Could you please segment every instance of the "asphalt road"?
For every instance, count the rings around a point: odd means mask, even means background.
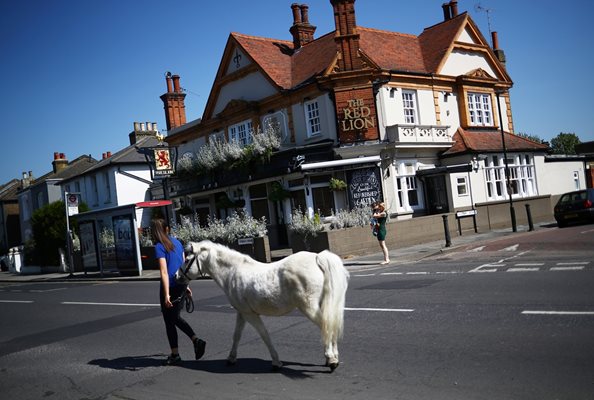
[[[192,282],[197,310],[185,316],[207,343],[206,356],[200,361],[191,360],[191,342],[180,335],[181,353],[186,360],[178,367],[161,367],[168,349],[158,305],[158,282],[38,283],[0,283],[0,387],[3,399],[188,399],[192,398],[243,399],[370,399],[593,399],[594,387],[594,226],[590,225],[508,236],[496,241],[473,244],[419,262],[378,267],[373,265],[352,267],[345,316],[345,336],[340,345],[341,365],[332,375],[325,366],[317,328],[299,314],[264,319],[285,367],[274,373],[265,347],[251,326],[246,328],[239,350],[239,363],[234,367],[225,366],[234,324],[234,313],[219,288],[210,280]]]

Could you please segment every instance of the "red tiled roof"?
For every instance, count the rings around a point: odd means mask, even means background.
[[[471,152],[501,152],[503,148],[502,143],[501,131],[497,130],[486,130],[482,131],[466,130],[459,128],[453,137],[455,144],[442,154],[448,156]],[[548,150],[548,146],[504,131],[506,151],[527,151],[531,152],[544,151]]]
[[[417,36],[360,27],[359,26],[358,31],[360,35],[360,48],[381,68],[387,70],[392,70],[422,72],[429,72],[424,63],[422,49]]]
[[[465,12],[456,17],[428,28],[419,36],[362,27],[357,27],[360,38],[360,48],[381,69],[425,73],[435,73],[456,35],[468,18]],[[293,51],[293,42],[289,41],[258,37],[236,33],[230,34],[243,49],[275,84],[284,89],[289,89],[295,87],[327,69],[335,58],[337,50],[334,39],[335,30],[304,45],[298,51]]]
[[[468,19],[466,13],[463,13],[447,21],[442,22],[431,27],[425,29],[419,37],[420,46],[422,49],[425,66],[429,72],[436,72],[440,64],[462,26]]]

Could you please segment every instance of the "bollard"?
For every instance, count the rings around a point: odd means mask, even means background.
[[[529,226],[529,231],[533,231],[534,230],[534,226],[533,223],[529,204],[525,204],[527,216],[527,218]]]
[[[442,215],[444,228],[445,234],[445,238],[446,242],[445,247],[450,247],[451,245],[451,238],[449,230],[448,217],[448,215]]]

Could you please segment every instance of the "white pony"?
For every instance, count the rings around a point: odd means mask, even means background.
[[[232,347],[227,360],[231,365],[237,362],[237,349],[246,320],[256,329],[270,352],[274,369],[280,368],[282,364],[259,315],[278,316],[286,314],[297,308],[321,329],[322,342],[325,350],[326,364],[333,371],[339,364],[337,342],[342,333],[345,298],[349,278],[349,274],[339,257],[327,250],[320,253],[300,252],[273,263],[262,263],[225,246],[208,241],[190,243],[186,248],[187,257],[185,263],[177,272],[176,279],[181,283],[185,283],[202,275],[207,274],[223,289],[230,303],[237,310],[236,323]]]

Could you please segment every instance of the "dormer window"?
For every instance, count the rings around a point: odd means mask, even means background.
[[[493,126],[491,100],[491,95],[484,93],[468,93],[468,103],[469,121],[471,126]]]

